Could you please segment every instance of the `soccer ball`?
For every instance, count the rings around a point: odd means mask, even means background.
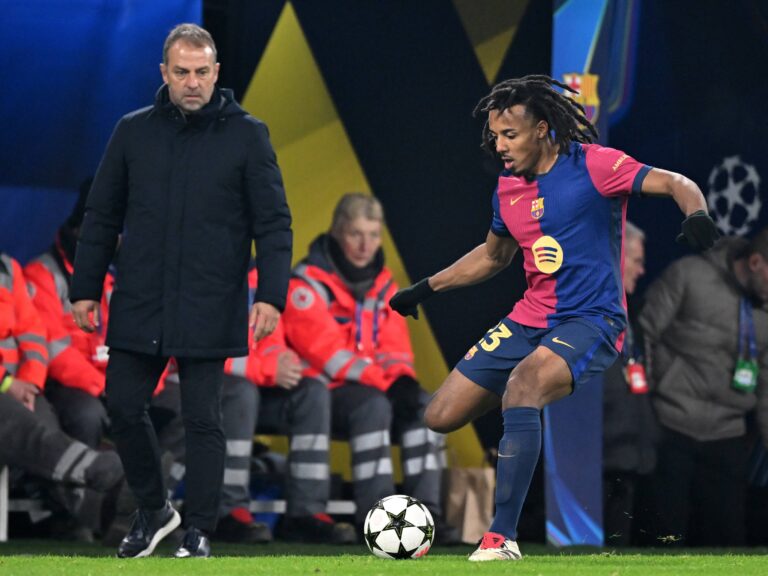
[[[418,500],[406,495],[392,495],[379,500],[367,514],[364,525],[364,538],[371,552],[380,558],[397,559],[417,558],[426,555],[434,541],[434,522],[428,509]]]
[[[724,158],[722,162],[713,168],[708,179],[708,193],[707,198],[709,210],[720,232],[726,235],[741,236],[748,234],[753,226],[758,220],[762,205],[759,190],[761,179],[755,167],[743,161],[739,155]]]

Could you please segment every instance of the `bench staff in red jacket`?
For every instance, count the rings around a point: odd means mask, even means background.
[[[440,500],[441,453],[444,440],[443,436],[428,430],[423,422],[423,410],[430,396],[417,382],[413,364],[413,353],[405,319],[391,310],[388,303],[397,286],[384,262],[381,239],[384,218],[382,206],[374,197],[360,193],[350,193],[342,197],[335,209],[330,232],[314,240],[305,259],[294,269],[284,316],[287,343],[309,365],[302,377],[324,381],[332,390],[332,430],[335,435],[350,439],[357,522],[361,524],[368,510],[377,500],[394,492],[390,444],[390,431],[402,448],[403,491],[424,502],[438,519],[441,515]],[[443,541],[448,532],[443,529]]]

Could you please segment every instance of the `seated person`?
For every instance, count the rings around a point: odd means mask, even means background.
[[[398,287],[385,263],[381,247],[384,218],[382,206],[374,197],[360,193],[351,193],[343,196],[336,206],[329,233],[320,235],[310,246],[308,255],[294,270],[283,318],[287,343],[309,366],[304,370],[301,386],[320,381],[332,390],[332,433],[350,440],[357,523],[362,524],[369,509],[378,499],[395,493],[391,457],[390,432],[401,447],[403,479],[402,491],[422,501],[435,517],[442,544],[456,538],[456,531],[442,526],[441,487],[443,436],[427,429],[423,421],[423,411],[431,395],[419,386],[414,369],[412,349],[405,319],[392,311],[388,303]]]
[[[357,541],[354,529],[350,524],[336,523],[325,513],[330,491],[329,448],[330,420],[330,394],[324,383],[301,379],[302,368],[298,356],[285,345],[282,323],[278,323],[276,331],[252,347],[249,357],[228,359],[226,363],[222,399],[223,425],[227,442],[227,450],[220,516],[216,536],[221,540],[248,542],[264,542],[272,539],[266,524],[254,522],[249,511],[250,497],[250,468],[254,431],[289,435],[290,447],[286,481],[287,512],[281,524],[281,537],[304,542],[351,543]],[[251,300],[255,292],[257,283],[257,272],[254,268],[249,275]]]
[[[47,373],[48,357],[45,328],[30,299],[22,269],[16,260],[4,253],[0,253],[0,392],[10,392],[29,410],[34,411],[36,398],[43,390]]]
[[[90,487],[105,491],[115,485],[123,475],[119,459],[115,453],[99,453],[63,434],[55,414],[42,395],[47,372],[48,352],[44,326],[29,297],[26,282],[19,264],[9,256],[0,253],[0,439],[0,465],[10,465],[20,470],[51,480],[62,481],[69,487],[65,490],[56,489],[52,494],[77,521],[83,523],[80,527],[91,531],[84,516],[84,500],[89,494],[71,486]]]
[[[54,243],[50,249],[27,264],[23,272],[29,283],[33,302],[45,326],[50,353],[46,395],[55,408],[63,429],[78,440],[92,447],[98,447],[108,423],[106,410],[101,400],[104,393],[106,366],[109,352],[105,345],[108,305],[114,282],[113,274],[106,274],[97,330],[91,335],[77,328],[71,315],[69,292],[77,242],[91,180],[82,183],[77,202],[71,214],[58,230]]]
[[[113,489],[123,477],[123,469],[119,458],[114,451],[98,452],[75,440],[58,430],[47,425],[31,411],[22,399],[25,394],[26,383],[21,380],[14,380],[6,391],[0,395],[0,437],[4,438],[0,445],[0,466],[11,466],[40,477],[73,486],[86,487],[102,492]]]

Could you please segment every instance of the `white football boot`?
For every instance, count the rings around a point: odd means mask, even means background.
[[[490,532],[486,532],[478,547],[473,553],[469,555],[468,560],[474,562],[500,560],[518,560],[522,559],[522,555],[516,542],[507,538],[501,534]]]

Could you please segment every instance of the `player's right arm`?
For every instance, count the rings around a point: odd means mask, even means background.
[[[482,282],[492,277],[510,264],[519,247],[517,241],[510,236],[500,236],[489,230],[485,242],[474,249],[440,272],[396,293],[390,301],[390,306],[403,316],[411,315],[418,319],[417,305],[436,292],[441,292],[472,285]]]
[[[511,237],[501,237],[489,230],[485,243],[481,244],[448,267],[428,278],[429,285],[436,293],[472,285],[482,282],[492,277],[510,264],[518,248],[518,243]]]

